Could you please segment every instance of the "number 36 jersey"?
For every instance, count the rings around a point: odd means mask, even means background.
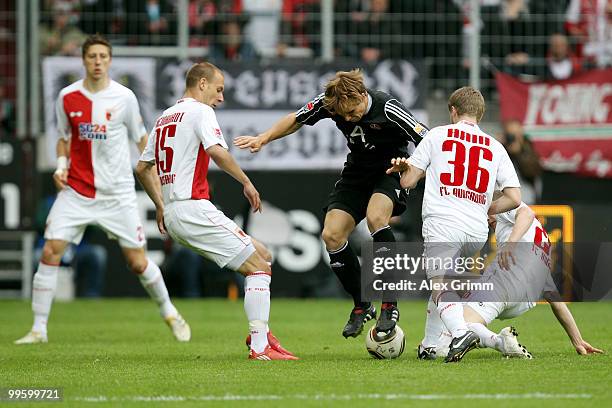
[[[206,150],[217,144],[227,149],[228,148],[213,110],[210,106],[201,103],[192,98],[185,98],[177,101],[175,105],[165,110],[156,121],[140,160],[146,162],[155,162],[157,171],[160,178],[164,203],[181,200],[189,200],[210,199],[209,188],[207,177],[210,158]]]
[[[428,132],[409,159],[410,164],[426,172],[426,180],[422,211],[423,225],[432,222],[454,228],[475,237],[488,237],[487,213],[491,203],[494,190],[502,190],[508,187],[520,187],[517,175],[510,159],[503,145],[485,133],[474,123],[462,121],[457,124],[437,127]]]

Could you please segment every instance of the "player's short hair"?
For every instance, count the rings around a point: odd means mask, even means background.
[[[208,81],[212,81],[216,73],[222,74],[221,70],[213,64],[208,62],[201,62],[193,65],[188,71],[186,75],[186,88],[191,88],[197,85],[202,77]]]
[[[485,111],[485,103],[482,94],[477,89],[467,86],[458,89],[453,92],[449,98],[448,103],[449,112],[453,106],[455,107],[459,116],[466,115],[473,116],[479,123],[483,116]]]
[[[85,58],[89,48],[93,45],[99,44],[107,47],[109,51],[109,54],[112,58],[112,46],[110,42],[103,36],[97,33],[96,34],[90,35],[85,41],[82,46],[82,58]]]
[[[340,115],[351,110],[359,100],[359,99],[366,91],[363,74],[360,69],[354,69],[350,71],[338,71],[333,79],[328,82],[325,88],[324,105],[327,110]]]

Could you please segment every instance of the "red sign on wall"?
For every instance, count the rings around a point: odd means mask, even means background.
[[[563,172],[574,172],[591,176],[612,178],[612,69],[588,71],[566,80],[526,83],[506,74],[499,73],[495,76],[500,96],[502,120],[517,119],[522,122],[540,157],[542,166],[549,170]]]

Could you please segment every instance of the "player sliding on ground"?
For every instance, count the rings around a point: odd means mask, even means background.
[[[497,260],[487,268],[481,280],[493,284],[493,294],[473,293],[464,304],[464,316],[469,328],[480,337],[480,346],[494,349],[508,357],[533,358],[526,348],[518,343],[516,330],[512,327],[506,327],[496,334],[486,327],[495,319],[505,320],[520,316],[535,306],[535,300],[540,299],[541,295],[548,301],[555,316],[566,332],[577,353],[581,355],[604,352],[592,346],[583,339],[572,314],[565,303],[559,301],[559,294],[550,274],[550,243],[546,232],[531,210],[524,202],[518,208],[489,218],[490,225],[494,228],[499,249]],[[450,335],[440,319],[432,319],[431,329],[441,333],[436,348],[430,346],[426,348],[429,359],[447,355],[450,339]],[[516,301],[521,299],[529,301]]]
[[[394,97],[384,92],[366,88],[362,74],[358,69],[347,72],[340,71],[325,85],[325,91],[297,111],[282,118],[268,130],[256,136],[243,136],[235,138],[234,145],[256,153],[270,142],[296,132],[304,125],[312,126],[323,119],[331,118],[346,138],[350,151],[340,177],[329,197],[322,234],[330,259],[330,267],[354,301],[354,306],[342,333],[345,338],[358,336],[368,320],[376,318],[376,310],[372,304],[361,300],[360,262],[348,242],[348,237],[359,222],[365,218],[374,242],[395,242],[395,237],[389,225],[390,218],[406,210],[407,192],[400,187],[399,175],[384,173],[391,158],[408,156],[428,129],[416,120],[409,110]],[[378,332],[391,332],[399,319],[397,299],[383,297],[382,311],[375,327]]]
[[[32,303],[34,321],[31,331],[15,344],[47,343],[47,323],[56,287],[60,261],[69,243],[79,244],[88,225],[97,225],[117,239],[131,271],[137,275],[144,288],[160,307],[160,313],[178,341],[189,341],[191,335],[189,326],[178,312],[171,301],[159,267],[145,253],[146,241],[138,210],[129,151],[129,142],[135,142],[142,153],[147,141],[147,134],[142,121],[136,97],[131,90],[110,79],[109,70],[112,59],[112,47],[106,39],[98,35],[88,37],[82,47],[82,57],[86,77],[61,90],[56,103],[56,113],[59,135],[57,146],[57,168],[53,177],[59,192],[47,218],[42,256],[33,280]]]
[[[428,132],[410,158],[398,158],[391,160],[392,167],[386,172],[402,172],[400,183],[402,188],[413,188],[422,177],[426,175],[425,190],[422,208],[423,227],[422,232],[425,245],[425,256],[432,259],[443,258],[457,259],[463,256],[470,256],[482,248],[488,237],[487,215],[508,211],[517,207],[521,201],[520,185],[514,168],[503,146],[492,137],[481,130],[478,125],[484,114],[485,104],[480,92],[470,87],[464,87],[455,91],[449,98],[448,105],[452,125],[436,127]],[[437,343],[439,333],[432,334],[430,321],[436,312],[453,337],[446,362],[460,361],[467,352],[478,346],[479,336],[469,329],[463,317],[463,306],[456,291],[434,289],[429,300],[424,345]],[[441,285],[444,281],[461,275],[452,270],[430,267],[426,271],[427,276],[434,284]],[[503,196],[491,205],[494,189],[503,191]]]
[[[246,234],[210,202],[209,188],[207,176],[210,157],[222,169],[242,184],[244,194],[254,211],[262,211],[259,193],[228,151],[227,146],[213,110],[223,102],[224,74],[214,65],[204,62],[193,65],[187,73],[185,94],[175,105],[165,110],[156,121],[148,142],[137,166],[137,176],[156,207],[157,223],[161,233],[168,232],[174,240],[223,267],[237,271],[245,276],[245,289],[244,306],[249,324],[250,359],[263,360],[297,360],[293,354],[284,349],[268,329],[271,278],[270,255],[266,248]]]

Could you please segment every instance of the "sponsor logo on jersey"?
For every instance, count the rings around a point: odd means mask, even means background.
[[[81,117],[83,115],[82,111],[75,111],[73,112],[69,112],[69,114],[70,118],[79,117]]]
[[[172,184],[175,182],[176,176],[174,173],[169,173],[171,174],[163,174],[159,176],[160,180],[160,183],[163,187],[163,185]]]
[[[221,129],[217,128],[214,129],[215,136],[219,137],[217,138],[222,138],[222,134]]]
[[[414,131],[422,137],[423,137],[426,135],[427,131],[424,127],[419,124],[418,124],[413,128],[414,130]]]
[[[79,138],[83,140],[107,140],[106,125],[102,125],[89,123],[79,123]]]
[[[314,108],[314,104],[313,102],[309,102],[308,104],[307,102],[306,109],[309,111],[313,109]]]

